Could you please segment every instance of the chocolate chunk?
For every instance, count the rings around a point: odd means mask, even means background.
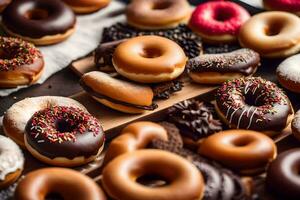
[[[183,82],[180,80],[174,80],[172,81],[155,84],[152,85],[152,89],[154,94],[154,97],[160,99],[168,99],[170,96],[172,94],[181,90],[182,90],[183,86]]]

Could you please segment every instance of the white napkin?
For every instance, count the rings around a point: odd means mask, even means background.
[[[45,70],[42,76],[37,83],[41,84],[48,78],[55,73],[61,70],[67,66],[70,62],[79,58],[87,54],[97,47],[98,43],[100,42],[103,28],[111,25],[117,22],[125,19],[124,15],[112,16],[112,13],[116,12],[125,8],[125,4],[121,3],[117,1],[112,1],[110,5],[102,10],[92,14],[84,15],[77,16],[77,21],[76,30],[74,34],[64,42],[54,45],[42,47],[39,47],[44,56],[45,62]],[[9,89],[0,89],[0,96],[6,96],[20,89],[29,86],[22,86],[17,88]]]

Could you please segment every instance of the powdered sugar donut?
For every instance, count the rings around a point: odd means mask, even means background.
[[[17,144],[16,144],[10,139],[4,136],[0,135],[0,189],[6,187],[11,184],[20,176],[23,169],[24,163],[24,157],[21,150],[20,149]]]
[[[299,64],[298,64],[300,61],[300,54],[298,54],[291,57],[290,57],[285,60],[278,66],[277,71],[277,76],[278,80],[282,86],[291,91],[298,93],[300,93],[300,71]]]

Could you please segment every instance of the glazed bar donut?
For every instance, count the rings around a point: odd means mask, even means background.
[[[0,35],[0,52],[1,56],[0,63],[0,88],[3,87],[8,88],[12,87],[16,87],[20,85],[26,85],[35,83],[40,77],[43,71],[44,67],[44,61],[43,57],[41,53],[33,44],[26,42],[21,39],[16,38],[2,37]]]
[[[200,154],[217,161],[230,168],[242,174],[255,174],[260,173],[265,171],[267,165],[276,157],[277,153],[277,149],[274,141],[267,136],[261,133],[255,131],[245,130],[227,130],[214,134],[210,136],[202,142],[198,150]]]
[[[73,200],[77,199],[92,200],[105,200],[107,199],[104,193],[100,187],[90,178],[74,170],[61,168],[44,168],[28,173],[20,182],[17,187],[14,195],[14,199],[30,200],[34,200],[47,199],[47,197],[56,195],[65,200]]]
[[[188,25],[192,28],[191,29],[201,36],[206,42],[217,43],[228,43],[236,41],[239,30],[242,24],[244,24],[250,17],[249,13],[242,7],[235,3],[226,1],[216,1],[212,2],[208,2],[200,4],[194,11]]]
[[[66,4],[70,6],[75,13],[81,14],[85,14],[95,12],[107,6],[108,6],[111,1],[112,0],[63,0]]]
[[[58,106],[70,106],[80,108],[84,110],[86,108],[78,102],[72,99],[64,97],[50,96],[44,96],[40,97],[27,98],[16,103],[11,106],[6,112],[3,118],[3,129],[5,134],[16,142],[19,146],[25,147],[24,140],[25,127],[27,123],[30,119],[34,113],[47,107]]]
[[[297,0],[263,0],[263,4],[265,9],[269,10],[273,10],[284,11],[291,12],[297,15],[300,15],[300,2]]]
[[[187,58],[183,50],[179,45],[172,41],[166,38],[158,36],[140,36],[128,40],[120,44],[116,49],[113,55],[113,63],[114,67],[118,73],[127,78],[131,80],[143,83],[154,83],[173,80],[182,74],[185,68]]]
[[[300,19],[296,16],[292,14],[284,12],[276,11],[272,11],[270,12],[265,12],[258,14],[254,16],[243,25],[240,30],[239,37],[239,41],[241,46],[249,48],[254,50],[262,56],[267,57],[287,57],[298,52],[300,49]]]
[[[266,181],[266,185],[270,192],[277,195],[282,199],[296,200],[299,199],[300,193],[300,179],[299,175],[300,165],[300,148],[296,148],[284,152],[279,155],[276,160],[271,163],[268,169],[267,174]]]
[[[285,94],[276,84],[258,77],[252,77],[248,78],[244,78],[236,79],[223,83],[216,93],[216,109],[222,120],[228,124],[231,128],[255,130],[266,134],[270,136],[274,136],[281,133],[281,131],[289,125],[293,117],[294,111],[288,98]]]
[[[126,12],[127,22],[131,25],[140,29],[149,29],[147,30],[156,29],[165,29],[172,28],[177,26],[181,23],[186,23],[191,15],[191,9],[189,4],[187,0],[133,0],[127,7]]]
[[[21,150],[16,143],[15,143],[10,139],[4,136],[0,135],[0,189],[4,188],[10,185],[18,179],[21,174],[23,170],[25,160]]]
[[[250,49],[244,48],[227,53],[213,54],[204,54],[197,57],[189,60],[186,67],[188,70],[190,78],[195,82],[203,84],[220,84],[225,81],[246,76],[250,76],[254,74],[260,64],[260,58],[259,54]]]
[[[18,37],[31,42],[37,45],[48,45],[60,42],[68,38],[75,31],[75,27],[76,19],[74,14],[71,9],[67,7],[64,3],[59,0],[21,0],[19,1],[13,1],[5,10],[2,15],[2,22],[4,30],[10,35]]]
[[[0,13],[2,13],[2,12],[8,5],[9,4],[10,4],[12,0],[0,0]]]
[[[187,160],[175,154],[160,150],[138,150],[121,155],[116,158],[107,165],[104,169],[102,182],[106,192],[115,200],[164,200],[168,199],[177,200],[198,200],[202,199],[204,188],[204,181],[202,176],[199,172],[196,167]],[[139,178],[149,175],[155,175],[168,183],[158,187],[148,187],[138,182]]]
[[[276,73],[277,71],[277,78],[280,84],[285,88],[293,92],[300,93],[300,69],[297,63],[299,63],[300,59],[300,54],[299,54],[292,56],[283,61],[277,68]]]
[[[41,161],[51,165],[67,167],[72,167],[82,165],[92,161],[101,153],[104,145],[104,133],[99,121],[86,111],[78,108],[67,106],[57,106],[49,107],[49,106],[35,113],[28,122],[25,129],[25,145],[28,151],[35,157]]]

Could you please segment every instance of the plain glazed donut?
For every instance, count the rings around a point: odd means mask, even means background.
[[[275,144],[273,140],[261,133],[255,131],[243,130],[227,130],[212,135],[203,141],[198,150],[200,154],[217,161],[234,170],[240,173],[245,174],[254,174],[259,173],[264,171],[269,162],[276,158],[277,153],[277,149]]]
[[[217,112],[223,121],[228,124],[231,128],[257,130],[255,131],[263,132],[270,136],[274,136],[278,134],[289,125],[294,115],[294,111],[288,98],[283,91],[276,84],[259,77],[251,77],[249,78],[244,78],[236,79],[223,83],[216,93],[216,108]]]
[[[191,15],[191,9],[189,4],[187,0],[133,0],[127,7],[126,11],[126,15],[128,24],[141,29],[164,29],[173,28],[177,26],[181,23],[186,23]]]
[[[43,71],[44,67],[44,61],[43,57],[41,53],[33,44],[23,41],[22,39],[5,37],[0,37],[0,52],[1,56],[0,63],[0,87],[4,87],[7,88],[12,87],[16,87],[20,85],[26,85],[35,83],[40,77]]]
[[[202,199],[204,188],[204,184],[202,176],[194,165],[185,159],[175,154],[160,150],[139,150],[133,152],[127,153],[119,156],[109,163],[104,169],[102,182],[106,192],[114,199],[119,200],[164,200],[168,199],[177,200],[198,200]],[[138,182],[138,178],[149,175],[155,175],[160,177],[167,182],[165,185],[158,187],[148,187]]]
[[[240,30],[239,37],[239,41],[241,46],[249,48],[254,50],[262,56],[267,57],[287,57],[298,52],[300,49],[300,19],[296,16],[290,13],[275,11],[270,12],[265,12],[258,14],[254,16],[243,25]]]
[[[64,97],[50,96],[42,96],[44,97],[39,97],[27,98],[16,103],[11,106],[6,112],[3,118],[3,129],[5,134],[16,142],[19,146],[25,147],[24,141],[24,137],[25,129],[27,123],[30,119],[34,113],[47,107],[56,106],[70,106],[80,108],[84,110],[86,108],[78,102],[72,99]]]
[[[63,106],[51,106],[53,107],[48,107],[35,113],[28,122],[25,129],[25,145],[28,151],[35,157],[41,161],[51,165],[67,167],[72,167],[82,165],[92,161],[101,153],[104,145],[104,135],[103,130],[98,120],[86,111],[79,108]]]
[[[282,153],[278,155],[278,156],[270,165],[267,172],[266,183],[267,187],[271,193],[279,195],[280,199],[298,200],[300,195],[300,179],[299,175],[300,167],[300,148],[295,148]]]
[[[182,74],[185,68],[186,63],[187,59],[183,50],[179,45],[172,41],[166,38],[158,36],[140,36],[128,40],[120,44],[116,49],[113,55],[113,64],[117,72],[123,76],[131,80],[143,83],[154,83],[173,80]]]
[[[298,64],[300,61],[300,54],[299,54],[292,56],[283,61],[277,68],[276,73],[277,71],[277,78],[280,84],[285,88],[293,92],[300,93],[300,69],[298,65]]]
[[[291,12],[297,15],[300,15],[300,2],[297,0],[263,0],[264,9],[265,7],[268,10],[273,10],[284,11]]]
[[[112,0],[63,0],[64,2],[70,6],[75,13],[82,14],[91,13],[99,10],[107,6],[108,6],[111,1]]]
[[[74,170],[61,168],[44,168],[29,173],[21,180],[16,189],[15,194],[15,199],[30,200],[44,200],[47,196],[51,195],[58,195],[63,198],[61,199],[68,200],[82,199],[87,200],[106,200],[106,196],[99,186],[90,178]]]
[[[2,22],[4,30],[10,35],[18,37],[31,42],[37,45],[47,45],[57,43],[62,41],[68,38],[75,31],[75,27],[76,19],[74,14],[72,10],[62,2],[59,0],[22,0],[20,1],[13,1],[4,11],[2,15]]]
[[[235,3],[226,1],[216,1],[210,2],[203,3],[198,6],[193,13],[191,18],[189,22],[189,26],[190,26],[192,30],[199,34],[205,41],[215,43],[221,43],[219,42],[225,43],[232,42],[236,41],[239,30],[242,24],[244,24],[250,17],[249,13],[242,7]]]
[[[12,140],[4,136],[0,135],[0,189],[4,188],[16,181],[21,174],[23,170],[25,160],[21,150]]]

